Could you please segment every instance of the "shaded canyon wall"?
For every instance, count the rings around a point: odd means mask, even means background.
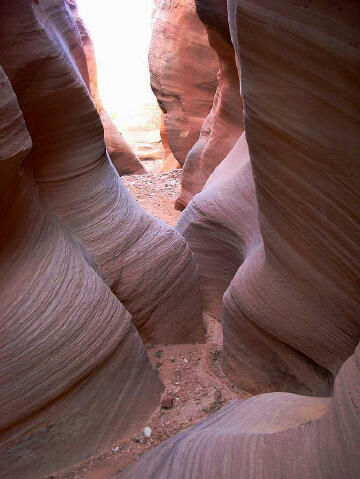
[[[38,478],[85,459],[138,430],[159,402],[162,385],[149,363],[142,341],[167,343],[201,341],[203,337],[198,280],[198,268],[189,247],[179,233],[140,208],[131,197],[110,161],[105,145],[102,123],[90,95],[86,78],[87,65],[81,37],[67,2],[63,0],[18,1],[2,0],[0,4],[0,60],[1,68],[0,111],[0,339],[0,474],[2,478]]]
[[[267,392],[244,402],[236,401],[204,421],[173,437],[145,455],[119,478],[137,478],[208,479],[244,477],[318,479],[357,478],[360,465],[358,446],[360,439],[359,351],[360,283],[359,273],[360,207],[359,70],[359,30],[360,10],[358,2],[314,2],[229,0],[227,4],[230,30],[240,72],[245,132],[209,178],[202,192],[194,197],[182,215],[178,228],[185,236],[199,261],[204,307],[214,314],[219,314],[219,300],[211,302],[212,295],[223,296],[224,370],[235,383],[255,393]],[[196,0],[203,22],[212,25],[219,3]]]

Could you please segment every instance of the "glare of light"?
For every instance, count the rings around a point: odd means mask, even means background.
[[[98,82],[101,99],[105,108],[119,126],[133,117],[138,115],[144,105],[157,103],[151,91],[148,64],[148,52],[151,35],[151,21],[153,5],[153,0],[101,0],[77,0],[79,13],[91,35],[94,45],[98,70]]]

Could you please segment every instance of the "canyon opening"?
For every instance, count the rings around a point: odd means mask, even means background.
[[[140,0],[136,2],[120,2],[116,0],[107,0],[104,8],[95,0],[79,0],[77,3],[79,16],[93,44],[97,69],[97,84],[101,102],[117,128],[138,158],[151,170],[160,170],[163,165],[163,150],[160,137],[161,117],[161,111],[151,88],[148,61],[154,5],[151,0]]]
[[[360,468],[360,349],[360,167],[360,4],[351,0],[140,0],[136,2],[81,0],[0,0],[0,477],[6,479],[358,479]]]

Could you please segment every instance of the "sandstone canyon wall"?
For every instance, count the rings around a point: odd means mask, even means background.
[[[220,268],[220,281],[211,271],[206,280],[208,290],[221,291],[231,276],[230,259],[238,266],[223,299],[224,369],[234,382],[254,393],[267,392],[244,402],[236,401],[208,419],[167,441],[141,458],[122,478],[222,479],[245,478],[357,479],[360,468],[358,446],[360,439],[360,372],[359,367],[360,297],[359,278],[360,202],[359,71],[360,61],[359,34],[360,8],[358,2],[347,1],[331,2],[320,0],[310,2],[251,0],[228,0],[229,26],[241,76],[245,132],[209,179],[202,193],[194,197],[182,215],[179,226],[199,260],[201,276],[205,257]],[[210,24],[214,11],[209,2],[197,0],[197,6]],[[204,306],[214,308],[210,300]]]
[[[202,190],[209,176],[218,165],[230,151],[244,130],[242,111],[243,107],[240,91],[238,71],[236,66],[234,50],[231,41],[228,23],[227,6],[226,1],[212,1],[197,5],[197,12],[199,17],[204,23],[207,29],[210,46],[214,49],[218,57],[219,63],[219,70],[217,76],[217,88],[210,113],[205,120],[200,131],[200,136],[198,140],[188,153],[183,169],[182,186],[181,192],[175,203],[175,207],[180,210],[184,209],[194,195]]]
[[[97,68],[94,47],[90,36],[78,12],[77,5],[75,0],[68,0],[69,5],[74,16],[80,33],[86,58],[87,70],[85,68],[83,73],[84,80],[87,84],[94,102],[99,113],[104,129],[105,142],[109,153],[110,158],[116,169],[119,175],[136,174],[141,174],[145,173],[145,169],[120,132],[103,106],[100,97],[97,76]]]
[[[0,85],[0,330],[0,474],[2,478],[38,478],[82,460],[102,450],[140,427],[158,403],[162,385],[150,365],[135,324],[144,341],[165,343],[202,340],[202,330],[197,265],[184,239],[174,230],[141,209],[130,196],[109,159],[105,145],[102,125],[86,84],[86,60],[80,35],[66,0],[0,0],[0,62],[2,66]]]
[[[166,128],[164,118],[164,114],[165,113],[161,112],[161,123],[160,132],[163,148],[163,155],[164,161],[162,171],[168,171],[172,169],[180,168],[180,165],[171,151],[167,136]]]
[[[358,51],[353,44],[357,40],[351,18],[352,3],[343,8],[339,21],[335,19],[336,8],[315,5],[311,8],[287,6],[285,1],[276,9],[259,2],[252,8],[245,2],[240,2],[230,14],[230,27],[234,46],[241,64],[241,89],[244,103],[246,139],[249,146],[252,172],[241,169],[245,156],[244,137],[217,169],[201,194],[196,197],[182,216],[178,227],[193,249],[205,276],[205,289],[221,291],[230,278],[229,267],[231,255],[235,258],[234,263],[241,263],[225,294],[223,302],[224,366],[230,377],[241,386],[253,392],[284,390],[309,394],[327,394],[331,389],[332,378],[337,374],[342,363],[354,351],[359,333],[358,315],[359,309],[358,243],[354,241],[359,233],[358,169],[355,163],[359,153],[356,97]],[[239,157],[237,179],[224,164],[233,161],[232,156]],[[205,265],[205,256],[212,259],[220,273],[217,278],[214,269]],[[330,37],[337,49],[326,43]],[[316,25],[323,16],[325,24]],[[306,47],[300,29],[307,38]],[[318,333],[314,333],[314,316]],[[221,284],[223,274],[227,279]],[[316,64],[317,69],[309,75]]]
[[[184,188],[197,176],[186,202],[205,180],[205,165],[214,167],[201,192],[190,201],[175,230],[147,214],[132,200],[108,157],[100,117],[89,94],[88,69],[83,42],[66,0],[0,0],[0,477],[37,479],[96,454],[139,429],[159,402],[162,385],[148,361],[143,344],[202,341],[199,272],[203,310],[221,319],[224,337],[223,366],[227,375],[239,386],[257,395],[246,401],[236,401],[145,454],[129,470],[114,475],[120,479],[357,479],[360,468],[360,350],[358,345],[360,329],[360,205],[359,136],[360,9],[358,1],[232,0],[196,0],[197,11],[220,60],[220,76],[213,108],[206,121],[212,123],[208,139],[203,128],[197,147],[200,159],[184,178]],[[168,54],[170,66],[187,57],[183,49],[186,38],[166,23],[164,46],[173,45]],[[191,44],[194,11],[188,25],[179,2],[160,1],[158,7],[164,18],[183,18]],[[192,85],[182,91],[194,99]]]
[[[209,45],[205,28],[197,16],[194,0],[159,0],[156,5],[154,13],[153,33],[150,48],[149,60],[151,79],[151,85],[164,115],[167,141],[176,160],[183,166],[188,152],[198,139],[201,126],[211,107],[216,86],[216,75],[218,68],[218,62],[215,54]],[[164,167],[173,166],[171,155],[168,162]]]

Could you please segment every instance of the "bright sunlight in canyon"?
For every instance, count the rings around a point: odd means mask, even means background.
[[[152,157],[159,150],[160,134],[160,110],[151,89],[148,62],[148,54],[152,24],[153,2],[149,0],[138,0],[134,2],[125,2],[117,0],[106,0],[100,5],[97,0],[78,0],[79,13],[89,32],[94,45],[98,71],[98,81],[101,99],[104,106],[128,142],[140,157],[146,158],[147,150]]]

